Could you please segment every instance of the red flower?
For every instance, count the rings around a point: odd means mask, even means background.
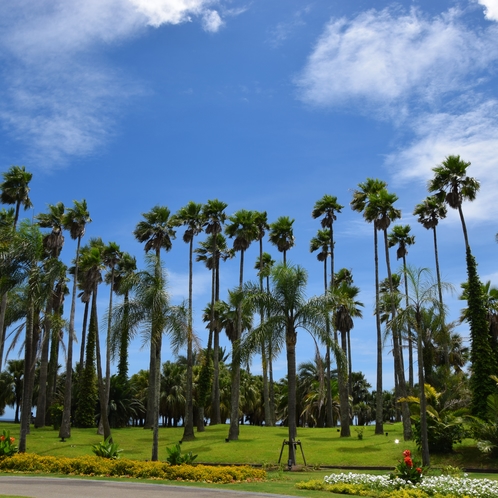
[[[410,450],[404,450],[403,452],[403,456],[406,457],[411,457],[411,453]]]
[[[417,467],[416,470],[420,475],[422,473],[422,469],[419,467]]]
[[[405,464],[409,467],[413,467],[413,463],[411,458],[408,456],[407,455],[404,459]]]
[[[5,440],[5,436],[1,435],[0,437],[0,441],[4,441]]]

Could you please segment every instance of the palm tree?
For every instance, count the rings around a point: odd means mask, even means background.
[[[401,217],[401,210],[394,208],[394,204],[398,198],[395,194],[389,193],[385,187],[377,192],[369,195],[369,203],[365,210],[365,214],[366,218],[374,222],[377,230],[382,230],[384,235],[384,241],[386,264],[390,294],[394,293],[393,281],[390,262],[389,249],[387,230],[390,226],[391,222]],[[393,349],[395,373],[398,383],[398,393],[399,397],[405,399],[407,394],[400,335],[394,326],[392,330],[393,342]],[[412,436],[410,414],[408,403],[403,402],[402,407],[404,435],[405,440],[410,440]],[[391,312],[394,321],[396,314],[396,308],[394,305],[394,300],[391,300],[392,307]]]
[[[376,321],[377,343],[377,368],[376,391],[376,421],[375,434],[384,435],[383,426],[383,399],[382,358],[383,340],[382,336],[379,309],[380,302],[379,285],[378,250],[378,237],[376,224],[374,222],[374,252],[375,274],[375,309]],[[353,198],[350,204],[353,210],[362,213],[367,222],[373,222],[366,214],[366,210],[370,203],[369,196],[378,192],[387,186],[386,182],[376,179],[368,178],[365,182],[358,184],[358,189],[353,192]]]
[[[8,360],[6,370],[0,373],[0,406],[4,406],[6,405],[14,408],[14,423],[20,423],[19,412],[21,407],[24,376],[24,359]]]
[[[74,201],[74,207],[68,208],[64,214],[63,219],[63,225],[64,229],[69,230],[71,238],[77,242],[75,261],[75,269],[73,277],[73,286],[67,346],[66,373],[64,397],[64,410],[59,435],[62,440],[71,436],[71,426],[70,422],[71,414],[72,369],[73,341],[75,334],[75,330],[74,326],[75,320],[76,298],[78,275],[78,269],[81,240],[85,233],[86,225],[92,221],[89,214],[86,200]]]
[[[314,252],[320,250],[317,255],[317,260],[324,263],[324,293],[327,293],[328,286],[327,263],[328,256],[334,252],[332,248],[333,240],[330,228],[326,228],[318,231],[316,236],[311,239],[310,244],[310,252]],[[331,427],[333,423],[332,404],[332,398],[330,378],[330,348],[327,346],[326,357],[326,369],[327,381],[326,385],[327,397],[327,406],[326,410],[327,418],[327,426]],[[334,338],[337,342],[337,333],[334,328]],[[330,324],[327,324],[327,330],[330,335]]]
[[[189,313],[188,321],[187,354],[186,407],[184,426],[184,431],[182,439],[186,441],[195,439],[193,427],[193,373],[193,300],[192,296],[193,288],[193,247],[194,237],[202,232],[203,224],[204,220],[202,214],[203,205],[190,201],[187,205],[179,210],[174,217],[173,224],[177,226],[185,225],[186,227],[183,237],[184,242],[189,244],[189,295],[188,299]],[[202,408],[198,419],[203,422],[198,424],[198,428],[204,429],[204,414]]]
[[[225,233],[230,238],[234,238],[233,248],[240,253],[239,290],[242,291],[243,284],[244,256],[245,252],[250,245],[252,241],[257,240],[259,235],[259,230],[255,222],[255,212],[242,209],[229,217],[230,224],[226,226]],[[242,312],[241,303],[239,303],[238,310],[238,322],[236,334],[232,342],[232,378],[231,411],[230,426],[228,440],[238,440],[239,430],[239,415],[240,371],[240,353],[239,348],[242,335]]]
[[[24,166],[11,166],[8,171],[3,173],[3,181],[0,185],[0,202],[3,204],[14,205],[14,215],[8,218],[14,231],[17,225],[21,206],[26,210],[32,208],[32,203],[29,194],[30,191],[29,184],[32,178],[32,174],[26,171]],[[1,372],[5,340],[5,315],[7,307],[7,294],[3,293],[1,298],[0,311],[0,370]]]
[[[441,307],[443,304],[440,271],[438,253],[437,237],[436,228],[440,220],[445,218],[447,214],[447,210],[444,202],[439,199],[435,194],[434,196],[428,196],[423,202],[416,205],[413,214],[418,216],[418,220],[424,228],[433,230],[434,247],[436,271],[436,274],[439,287],[439,296]]]
[[[428,268],[422,268],[416,269],[407,265],[404,270],[408,284],[405,290],[405,297],[408,303],[399,313],[391,323],[391,327],[403,327],[407,330],[413,330],[417,338],[418,362],[418,380],[420,395],[421,448],[422,450],[422,462],[424,466],[429,466],[430,462],[427,427],[427,409],[424,386],[425,384],[423,354],[423,338],[426,333],[426,329],[423,319],[424,310],[429,309],[437,310],[438,314],[444,315],[444,311],[441,307],[437,295],[438,287],[437,282],[432,282]],[[448,283],[442,286],[448,288]]]
[[[158,268],[158,272],[161,262],[161,248],[168,252],[172,249],[172,241],[176,236],[170,217],[170,211],[167,207],[156,205],[148,213],[142,213],[144,219],[138,223],[133,233],[136,239],[141,243],[145,243],[144,249],[147,254],[151,249],[155,252]],[[152,332],[151,336],[153,339],[151,343],[150,354],[150,366],[149,370],[150,376],[149,383],[150,387],[149,392],[149,397],[147,403],[147,418],[144,428],[151,428],[153,424],[152,417],[155,413],[153,409],[156,401],[151,397],[158,394],[158,389],[154,383],[159,379],[156,368],[155,364],[156,358],[161,355],[159,350],[159,355],[155,349],[161,347],[160,341],[156,342],[161,337],[159,333]]]
[[[438,197],[443,200],[452,208],[458,210],[462,226],[466,249],[470,251],[467,231],[462,209],[462,204],[463,200],[474,201],[480,186],[479,181],[472,177],[467,176],[467,169],[471,163],[461,160],[459,155],[450,155],[439,165],[433,168],[434,178],[428,182],[428,188],[429,192],[436,192]]]
[[[58,275],[54,275],[54,280],[48,283],[48,290],[49,294],[46,301],[45,317],[43,323],[43,336],[40,363],[39,388],[38,392],[37,409],[35,423],[35,427],[44,427],[47,409],[47,386],[49,355],[49,349],[50,339],[52,335],[51,330],[51,319],[53,308],[54,285],[57,280],[65,277],[66,267],[58,259],[64,243],[62,219],[63,220],[65,208],[63,203],[60,202],[55,205],[48,205],[48,213],[42,213],[36,216],[39,226],[43,228],[51,228],[51,232],[44,235],[43,240],[44,247],[49,257],[47,264],[52,265],[58,265],[59,268]]]
[[[217,287],[219,263],[217,247],[218,239],[218,235],[222,234],[224,224],[227,217],[225,211],[227,204],[217,199],[210,200],[203,206],[202,215],[204,219],[204,228],[207,235],[211,237],[212,248],[211,249],[211,254],[213,258],[213,264],[211,268],[212,274],[211,305],[210,309],[212,314],[210,324],[208,346],[208,353],[205,357],[202,375],[207,378],[209,371],[211,337],[213,341],[213,373],[212,404],[213,410],[211,421],[212,425],[221,423],[220,405],[219,376],[219,332],[214,329],[214,322],[215,303],[219,298],[217,291]]]
[[[346,281],[335,285],[329,290],[329,295],[333,312],[334,328],[341,332],[341,346],[346,358],[348,353],[347,336],[354,326],[353,318],[362,317],[362,313],[359,307],[363,307],[362,303],[356,300],[359,291],[358,287],[352,285]],[[339,387],[341,422],[341,437],[350,437],[350,423],[348,381],[348,369],[347,362],[338,362]]]
[[[293,443],[297,436],[296,385],[296,355],[297,331],[301,328],[311,333],[324,342],[330,341],[326,331],[326,324],[328,309],[328,302],[323,296],[306,299],[305,294],[305,289],[307,281],[307,272],[301,267],[283,263],[275,266],[271,272],[272,288],[270,293],[261,293],[257,285],[247,285],[247,291],[253,303],[255,309],[264,308],[266,320],[250,333],[247,347],[261,343],[262,337],[274,337],[277,333],[286,344],[288,376],[288,403],[289,451],[289,462],[295,466],[295,448]],[[335,348],[336,356],[341,357],[339,349]]]
[[[295,241],[292,226],[295,220],[285,216],[280,216],[274,223],[270,224],[269,241],[277,247],[278,251],[283,253],[283,261],[286,265],[286,254],[288,250],[294,246]]]
[[[408,253],[407,247],[415,243],[415,236],[410,235],[411,226],[407,225],[394,225],[392,230],[388,237],[388,244],[390,248],[398,244],[397,255],[397,259],[403,259],[403,270],[406,269],[406,256]],[[409,385],[410,389],[413,389],[413,349],[411,333],[408,328],[408,341],[409,363]],[[406,272],[404,271],[404,275],[405,295],[408,284]],[[408,297],[405,296],[406,306],[408,306]]]

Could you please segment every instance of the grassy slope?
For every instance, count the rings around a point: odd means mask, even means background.
[[[415,442],[402,442],[402,424],[385,425],[388,435],[378,436],[374,435],[374,427],[365,427],[363,439],[359,441],[353,428],[351,438],[340,438],[337,429],[327,429],[299,428],[298,434],[308,466],[394,467],[401,458],[401,452],[406,448],[417,454]],[[278,462],[283,440],[287,437],[287,429],[283,427],[271,428],[248,426],[241,426],[239,440],[225,443],[228,432],[228,425],[207,427],[204,433],[196,433],[196,441],[182,443],[182,452],[191,451],[198,456],[196,462],[203,463],[245,463],[263,465],[272,465]],[[51,428],[36,429],[32,428],[27,443],[27,451],[43,455],[66,456],[70,457],[93,454],[90,446],[97,443],[103,439],[92,429],[72,429],[72,437],[65,442],[61,442],[56,431]],[[152,432],[141,428],[113,429],[113,438],[123,450],[122,457],[146,461],[151,456]],[[442,456],[432,455],[432,466],[448,465],[488,469],[498,468],[498,460],[485,457],[476,450],[473,440],[467,440],[456,446],[454,454]],[[172,447],[182,438],[183,428],[161,428],[159,436],[160,442],[160,459],[166,459],[166,447]],[[8,429],[14,437],[18,438],[19,425],[0,423],[0,430]],[[286,463],[288,450],[285,446],[282,456],[282,463]],[[304,463],[298,446],[297,453],[297,464]]]

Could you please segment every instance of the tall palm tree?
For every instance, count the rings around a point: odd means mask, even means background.
[[[213,375],[212,404],[213,410],[211,422],[212,425],[221,423],[220,405],[219,376],[219,332],[213,328],[215,323],[214,315],[215,311],[215,303],[219,297],[217,294],[217,284],[219,263],[217,247],[218,239],[218,235],[222,234],[224,224],[227,218],[225,211],[228,205],[224,202],[214,198],[214,200],[208,200],[203,207],[202,213],[204,220],[204,225],[205,233],[209,236],[212,244],[211,253],[214,263],[211,268],[212,273],[211,296],[211,314],[208,345],[208,353],[205,357],[202,376],[207,377],[209,373],[210,351],[211,337],[213,341]]]
[[[347,340],[348,334],[354,327],[354,323],[353,318],[362,317],[360,308],[364,305],[357,300],[359,288],[345,281],[331,288],[329,292],[329,296],[333,312],[334,325],[335,329],[341,332],[341,345],[345,358],[347,358],[348,348]],[[338,362],[338,375],[341,380],[339,384],[341,427],[341,437],[350,437],[350,423],[348,383],[349,379],[347,361],[343,363]]]
[[[30,189],[29,184],[32,179],[32,173],[27,172],[24,166],[11,166],[8,171],[3,173],[3,181],[0,185],[0,202],[3,204],[14,205],[14,216],[8,219],[12,222],[12,226],[15,231],[17,224],[21,206],[26,210],[32,208],[32,203],[29,195]],[[7,294],[3,293],[1,298],[0,307],[0,370],[1,372],[5,338],[5,316],[7,305]]]
[[[459,216],[461,221],[466,250],[470,251],[467,230],[462,208],[463,200],[474,201],[478,192],[480,187],[479,181],[472,177],[467,176],[467,169],[471,163],[461,160],[459,155],[450,155],[439,165],[433,168],[434,176],[428,183],[428,188],[429,192],[434,192],[452,208],[458,210]]]
[[[255,309],[264,308],[266,320],[251,332],[248,341],[248,346],[259,344],[263,336],[273,337],[277,334],[286,342],[288,377],[288,399],[289,463],[295,465],[295,448],[293,443],[297,436],[296,385],[296,355],[297,333],[298,329],[305,329],[324,342],[331,341],[326,332],[326,321],[328,310],[328,302],[323,296],[306,299],[305,292],[307,281],[307,272],[301,267],[282,263],[275,266],[271,272],[272,290],[268,293],[261,293],[257,285],[247,285],[247,291],[253,303]],[[338,348],[334,349],[338,357],[342,356]]]
[[[403,270],[406,270],[406,256],[408,253],[407,247],[415,243],[415,236],[410,235],[411,227],[408,225],[394,225],[392,230],[388,235],[388,243],[389,247],[398,246],[397,253],[397,259],[402,259],[403,263]],[[410,389],[413,389],[414,382],[413,381],[413,347],[411,333],[409,328],[407,332],[408,336],[409,368],[409,385]],[[405,294],[408,285],[406,272],[404,271],[404,276]],[[405,304],[408,306],[408,297],[405,295]]]
[[[259,229],[255,222],[255,212],[242,209],[229,217],[229,224],[225,227],[225,232],[228,237],[234,239],[233,247],[236,252],[240,252],[239,290],[242,291],[244,280],[243,276],[244,272],[244,258],[245,252],[250,245],[252,241],[257,240],[259,235]],[[239,430],[239,404],[240,382],[240,342],[242,335],[242,303],[238,304],[238,321],[236,334],[232,342],[232,378],[231,411],[230,426],[228,440],[238,440]]]
[[[333,241],[330,228],[326,228],[318,231],[316,236],[313,237],[310,242],[310,252],[320,251],[317,255],[317,260],[323,262],[324,268],[324,293],[326,294],[328,289],[327,258],[333,253],[333,249],[331,245]],[[327,347],[326,354],[326,374],[327,378],[326,387],[327,396],[326,411],[326,418],[327,426],[331,427],[333,423],[332,394],[331,390],[330,373],[331,366],[330,355],[330,347]],[[334,338],[337,342],[337,333],[334,328]],[[328,334],[330,332],[330,325],[328,322],[327,327]]]
[[[53,305],[54,286],[57,280],[65,276],[66,268],[58,259],[64,243],[63,228],[62,222],[64,214],[65,208],[63,203],[60,202],[55,205],[48,205],[48,213],[42,213],[36,216],[39,226],[43,228],[50,228],[51,232],[43,236],[43,244],[49,258],[46,264],[53,265],[59,265],[59,270],[58,275],[54,275],[53,281],[48,282],[48,290],[49,294],[46,301],[45,317],[43,323],[43,335],[40,365],[39,384],[35,427],[44,427],[47,409],[47,387],[50,337],[52,337],[51,324]]]
[[[401,217],[401,211],[393,206],[398,198],[396,194],[390,193],[384,188],[375,193],[369,195],[369,203],[365,210],[365,214],[366,218],[374,222],[376,229],[383,232],[387,273],[390,293],[394,293],[393,279],[391,270],[387,230],[390,226],[391,222]],[[395,374],[397,378],[398,394],[399,397],[405,399],[407,394],[400,335],[393,326],[392,331]],[[405,440],[410,440],[412,436],[410,414],[409,407],[407,402],[403,402],[402,407],[404,436]],[[391,313],[394,321],[396,314],[396,308],[394,305],[394,300],[391,300],[392,306]]]
[[[416,205],[413,214],[418,216],[418,220],[424,228],[433,230],[434,249],[435,257],[436,274],[439,287],[439,296],[441,307],[443,304],[440,270],[439,264],[437,238],[436,228],[440,220],[445,218],[447,214],[447,210],[444,202],[439,199],[435,194],[434,196],[428,196],[423,202]]]
[[[86,225],[92,221],[89,214],[86,199],[81,201],[74,201],[74,206],[66,210],[63,217],[63,225],[64,229],[69,230],[71,238],[77,242],[75,261],[75,269],[73,279],[72,299],[71,306],[67,347],[66,372],[64,399],[64,410],[59,435],[62,440],[71,436],[71,402],[72,380],[72,371],[73,341],[75,334],[75,330],[74,325],[75,321],[76,299],[78,275],[78,266],[81,240],[85,233]]]
[[[7,368],[0,373],[0,406],[4,407],[6,405],[14,408],[14,423],[20,423],[19,413],[21,408],[23,387],[24,375],[24,359],[16,359],[7,361]]]
[[[148,213],[142,213],[144,220],[139,221],[133,233],[136,239],[141,243],[145,243],[144,247],[146,254],[152,249],[155,253],[159,272],[161,261],[161,248],[168,252],[172,249],[172,241],[176,236],[170,216],[170,211],[167,207],[156,205]],[[149,382],[150,388],[147,403],[147,416],[144,428],[151,428],[153,424],[154,409],[155,401],[151,396],[158,395],[158,389],[155,384],[159,379],[155,362],[160,355],[160,334],[152,332],[151,337],[156,339],[151,341],[150,355]],[[159,347],[159,353],[155,350]]]
[[[377,347],[377,368],[376,391],[376,421],[375,434],[381,435],[384,434],[383,427],[383,395],[382,358],[383,342],[379,311],[380,298],[379,287],[378,246],[378,237],[376,224],[374,222],[374,253],[375,275],[375,304]],[[367,178],[365,182],[358,184],[358,188],[353,193],[353,198],[350,205],[353,210],[362,213],[367,222],[373,222],[370,218],[366,216],[366,209],[369,205],[370,201],[369,196],[376,193],[388,185],[383,181],[378,179]]]
[[[295,240],[292,226],[295,220],[285,216],[280,216],[275,222],[270,224],[269,241],[277,247],[278,251],[283,253],[283,261],[286,265],[286,252],[294,246]]]
[[[194,238],[202,232],[203,224],[204,220],[202,214],[203,205],[190,201],[186,206],[181,208],[176,214],[173,219],[173,224],[177,226],[185,225],[186,229],[183,236],[184,242],[189,244],[189,295],[188,299],[189,313],[188,319],[187,356],[186,401],[186,408],[184,426],[183,440],[187,441],[195,439],[193,424],[194,411],[193,410],[193,300],[192,296],[193,290],[193,246]],[[202,409],[198,419],[203,422],[198,424],[198,428],[204,430],[204,414]]]
[[[427,427],[427,408],[424,389],[425,381],[423,359],[423,338],[426,333],[423,318],[424,310],[429,309],[437,310],[439,314],[444,315],[444,311],[441,307],[437,296],[438,286],[437,282],[433,281],[427,268],[414,268],[408,265],[404,270],[408,284],[405,288],[405,297],[409,303],[400,311],[391,324],[399,328],[403,327],[407,330],[412,330],[416,333],[418,356],[418,383],[420,387],[420,411],[421,433],[422,462],[424,466],[430,466],[430,461]],[[442,284],[447,288],[449,284]]]

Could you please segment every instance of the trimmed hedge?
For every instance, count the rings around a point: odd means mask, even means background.
[[[21,453],[10,457],[0,458],[0,471],[6,472],[39,473],[48,473],[74,475],[113,477],[126,477],[144,479],[154,479],[218,483],[229,483],[245,481],[264,480],[267,473],[262,469],[258,469],[247,466],[228,466],[184,465],[172,466],[164,462],[137,461],[125,459],[113,460],[91,456],[76,458],[41,456],[35,454]]]

